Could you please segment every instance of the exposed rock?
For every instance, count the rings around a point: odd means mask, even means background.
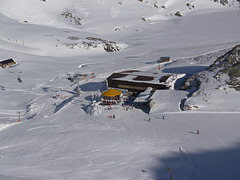
[[[179,88],[182,90],[188,90],[190,94],[189,94],[188,98],[192,97],[193,96],[198,96],[202,98],[200,99],[206,103],[211,103],[211,98],[210,98],[208,93],[205,92],[205,88],[207,88],[209,83],[211,86],[217,90],[227,93],[227,89],[232,88],[233,88],[237,91],[240,91],[240,57],[239,59],[240,53],[240,45],[237,45],[229,51],[227,52],[222,56],[218,58],[214,62],[214,63],[209,66],[209,68],[204,71],[194,74],[189,78],[184,81],[183,85]],[[199,108],[197,105],[187,104],[183,103],[182,110],[191,110],[194,108]]]
[[[196,7],[190,3],[187,3],[186,6],[188,6],[189,9],[194,9]]]
[[[154,7],[157,8],[159,8],[159,6],[155,3],[154,2]]]
[[[73,40],[79,40],[81,38],[74,36],[69,36],[68,39]]]
[[[214,2],[218,2],[223,5],[227,5],[228,4],[228,0],[214,0]]]
[[[212,64],[209,67],[206,71],[198,73],[193,75],[184,82],[180,89],[184,90],[186,89],[193,88],[191,87],[199,88],[202,82],[206,82],[207,83],[209,82],[209,78],[207,74],[208,71],[212,72],[216,75],[212,76],[218,81],[222,81],[222,76],[227,75],[228,75],[228,78],[223,80],[225,82],[222,82],[231,86],[229,87],[235,88],[235,90],[239,91],[240,89],[240,45],[237,45],[229,51],[222,56],[220,57]]]
[[[180,17],[182,17],[182,14],[178,11],[173,15]]]
[[[229,70],[228,75],[232,78],[236,77],[240,77],[240,64],[237,64],[235,65]]]
[[[205,74],[195,74],[191,76],[191,77],[184,81],[183,85],[180,88],[180,90],[185,90],[191,88],[198,89],[201,84],[202,81],[204,81],[208,82],[209,79],[207,78]]]
[[[231,50],[222,56],[217,59],[211,66],[210,64],[209,70],[212,71],[216,72],[215,78],[218,79],[220,78],[221,74],[226,74],[229,76],[229,80],[226,81],[226,83],[230,85],[234,88],[239,91],[240,81],[240,45],[237,45]]]
[[[98,38],[88,37],[86,39],[91,41],[103,43],[104,49],[105,51],[109,52],[113,52],[120,51],[121,48],[117,45],[116,46],[116,42],[112,41],[109,41]]]
[[[192,107],[188,105],[184,105],[183,107],[183,111],[191,110],[192,108]]]
[[[82,18],[76,17],[74,14],[67,11],[68,12],[63,12],[61,15],[68,19],[70,19],[70,22],[72,22],[76,25],[83,25],[83,24],[82,20],[83,22]]]
[[[81,38],[74,36],[69,36],[68,39],[72,41],[74,41],[74,43],[65,43],[65,45],[71,49],[79,48],[83,49],[87,49],[94,48],[103,47],[103,49],[107,52],[113,52],[120,51],[121,49],[121,47],[116,44],[117,43],[113,41],[109,41],[98,38],[92,37]]]

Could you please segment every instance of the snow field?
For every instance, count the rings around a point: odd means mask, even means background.
[[[195,171],[191,164],[203,168],[194,158],[195,153],[202,153],[221,149],[225,150],[232,146],[239,138],[238,127],[226,129],[226,121],[230,123],[238,124],[238,115],[231,114],[227,115],[222,114],[221,120],[216,113],[208,114],[186,113],[169,114],[165,113],[165,119],[161,119],[161,114],[154,114],[151,118],[151,122],[148,122],[148,117],[136,116],[136,114],[142,115],[136,110],[123,111],[119,110],[102,111],[103,114],[97,118],[86,114],[77,113],[77,117],[73,116],[74,112],[76,113],[77,104],[72,104],[57,114],[50,117],[44,118],[41,122],[34,120],[23,122],[28,128],[24,143],[22,149],[28,143],[37,145],[35,148],[28,145],[30,153],[23,153],[20,161],[27,167],[38,159],[38,164],[31,166],[31,173],[36,174],[36,167],[43,174],[45,178],[54,177],[67,177],[71,172],[71,177],[87,177],[91,179],[100,178],[109,178],[113,176],[132,179],[137,178],[141,179],[152,174],[142,174],[141,169],[143,169],[151,172],[155,157],[161,156],[170,152],[180,157],[174,162],[157,162],[157,167],[166,167],[171,166],[175,170],[175,175],[182,178],[191,176],[191,172]],[[110,119],[103,115],[116,114],[116,119]],[[17,167],[13,167],[18,177],[22,172]],[[168,173],[167,174],[155,172],[157,177],[166,177]],[[2,160],[8,157],[2,150]],[[200,129],[200,135],[196,135],[196,129]],[[72,172],[65,171],[67,165]],[[184,149],[184,153],[179,150],[179,146]],[[139,172],[132,176],[128,176],[133,172]],[[15,127],[14,131],[19,131],[19,127]],[[203,162],[209,163],[207,157]],[[61,148],[55,149],[56,144]],[[58,121],[60,116],[63,121]],[[60,172],[64,172],[64,175],[60,175]],[[205,127],[207,122],[208,128]],[[28,177],[32,175],[28,173]],[[177,171],[182,170],[182,172]]]
[[[176,68],[179,74],[189,75],[202,71],[218,57],[224,54],[222,50],[233,46],[239,42],[239,12],[235,9],[228,9],[211,1],[203,0],[187,1],[196,6],[194,10],[187,7],[185,3],[174,0],[157,1],[157,5],[165,5],[166,9],[153,7],[155,1],[128,1],[114,2],[105,0],[91,1],[79,1],[75,0],[65,1],[49,0],[45,2],[29,0],[20,2],[15,0],[10,1],[0,0],[1,5],[0,10],[0,51],[1,59],[13,58],[20,64],[13,68],[0,69],[0,92],[1,96],[0,107],[0,179],[7,180],[57,179],[62,180],[69,179],[73,180],[84,179],[94,180],[99,179],[113,179],[146,180],[169,179],[168,167],[172,169],[173,179],[195,180],[222,179],[239,179],[239,128],[238,98],[238,94],[227,87],[222,86],[218,91],[212,91],[216,85],[207,84],[202,95],[194,96],[187,100],[188,104],[200,107],[189,112],[181,112],[179,108],[181,102],[189,92],[172,90],[160,93],[156,98],[158,103],[154,106],[151,112],[147,114],[136,108],[127,111],[121,106],[108,111],[106,107],[99,107],[99,113],[91,115],[87,112],[92,102],[91,93],[98,90],[102,91],[106,89],[105,80],[111,73],[132,69],[156,71],[158,67],[155,61],[161,56],[171,56],[172,61],[161,68],[164,73],[172,73]],[[79,44],[85,37],[94,37],[109,41],[113,41],[122,47],[121,51],[114,53],[107,53],[101,48],[87,50],[79,48],[70,49],[65,43]],[[96,75],[96,79],[80,80],[80,86],[83,92],[80,96],[76,98],[76,91],[77,83],[68,81],[67,77],[76,73],[91,74],[93,71]],[[67,11],[73,13],[75,17],[83,18],[83,26],[78,26],[60,14]],[[177,11],[183,14],[182,18],[171,15]],[[18,124],[18,111],[21,111],[21,122]],[[23,79],[22,84],[17,81],[18,75]],[[69,40],[69,36],[76,38],[78,41]],[[109,119],[114,114],[117,118]],[[206,103],[202,98],[208,98]],[[201,134],[196,134],[198,129]]]

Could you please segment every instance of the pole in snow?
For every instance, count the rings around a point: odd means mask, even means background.
[[[168,172],[169,170],[170,180],[172,180],[172,172],[171,174],[172,169],[171,168],[167,168]]]
[[[20,117],[21,111],[16,112],[18,113],[18,122],[20,122]]]
[[[81,92],[80,86],[79,83],[79,76],[78,74],[77,81],[78,82],[77,89],[77,96],[79,96]]]
[[[161,57],[159,57],[159,59],[157,61],[158,65],[158,69],[161,70],[161,66],[160,65],[161,61]]]
[[[92,99],[92,103],[94,100],[93,90],[91,93]]]

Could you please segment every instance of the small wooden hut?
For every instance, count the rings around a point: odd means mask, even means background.
[[[8,59],[6,60],[0,61],[0,65],[3,69],[4,68],[16,65],[16,62],[12,59]]]

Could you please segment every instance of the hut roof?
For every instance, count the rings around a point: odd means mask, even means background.
[[[102,96],[108,97],[112,97],[117,96],[121,94],[121,91],[116,89],[111,89],[104,91],[102,94]]]
[[[170,57],[160,57],[160,59],[156,61],[159,63],[164,62],[169,62],[170,61]]]
[[[13,63],[15,61],[12,59],[8,59],[6,60],[0,61],[0,64],[3,65],[10,63]]]

